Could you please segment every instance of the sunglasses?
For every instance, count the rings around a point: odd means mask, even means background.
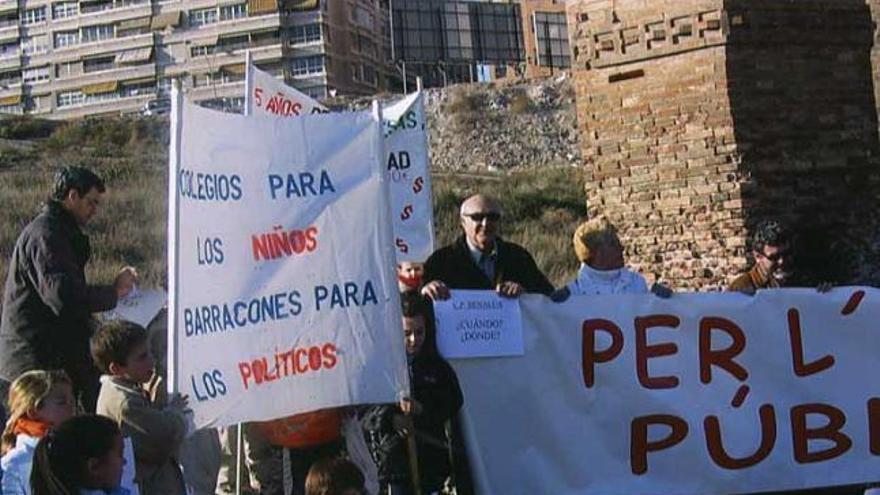
[[[497,222],[501,217],[500,213],[494,212],[489,212],[487,213],[476,213],[464,214],[463,216],[470,218],[474,223],[480,223],[486,220],[494,222]]]
[[[772,255],[768,255],[763,252],[758,251],[757,254],[762,257],[768,260],[773,263],[779,262],[778,261],[783,258],[789,258],[791,254],[789,250],[781,250],[783,251],[778,251]]]

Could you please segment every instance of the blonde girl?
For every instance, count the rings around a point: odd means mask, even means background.
[[[11,384],[8,403],[10,415],[0,441],[0,448],[3,454],[0,464],[3,470],[2,491],[4,495],[31,495],[30,479],[35,447],[40,439],[44,437],[54,428],[74,414],[74,401],[71,381],[64,371],[50,371],[36,370],[23,373]]]

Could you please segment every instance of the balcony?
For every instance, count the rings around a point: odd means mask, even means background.
[[[78,118],[90,115],[116,115],[124,113],[133,113],[138,111],[146,102],[156,98],[156,94],[145,94],[134,96],[122,97],[115,99],[62,107],[57,107],[49,114],[45,117],[56,120]]]
[[[20,30],[19,26],[16,22],[15,24],[8,24],[4,25],[0,24],[0,42],[11,41],[16,40],[20,38]]]
[[[133,5],[129,5],[104,9],[88,13],[81,13],[78,17],[79,25],[84,26],[95,24],[103,24],[116,23],[120,21],[151,16],[151,3],[148,1]]]
[[[71,60],[85,56],[88,56],[154,46],[153,32],[140,35],[118,38],[114,38],[93,42],[80,44],[68,47],[55,48],[47,54],[35,55],[31,58],[30,64],[35,65],[39,65],[43,63],[55,62],[62,58],[67,60]]]
[[[247,47],[244,46],[228,51],[219,50],[212,54],[190,58],[189,63],[170,65],[165,68],[165,76],[171,76],[189,73],[210,72],[224,66],[244,63]],[[278,60],[282,58],[283,54],[280,41],[270,45],[258,46],[250,46],[252,60],[256,63],[273,60]]]
[[[244,81],[238,81],[223,84],[209,85],[192,88],[187,88],[186,96],[193,101],[198,101],[217,98],[229,98],[244,97],[245,93]]]
[[[132,66],[124,66],[111,69],[57,78],[51,84],[52,91],[67,91],[83,87],[84,86],[107,81],[118,81],[122,82],[139,79],[151,78],[155,78],[156,72],[156,67],[154,63]]]
[[[22,64],[21,58],[18,53],[12,53],[7,55],[0,55],[0,71],[19,68]]]

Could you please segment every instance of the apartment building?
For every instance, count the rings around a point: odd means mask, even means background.
[[[242,105],[244,92],[245,52],[250,51],[254,64],[314,97],[322,98],[337,90],[341,94],[370,94],[387,88],[391,74],[389,62],[388,0],[0,0],[0,113],[27,113],[50,118],[73,118],[88,115],[136,112],[151,100],[167,98],[174,79],[179,79],[191,99],[227,109]]]

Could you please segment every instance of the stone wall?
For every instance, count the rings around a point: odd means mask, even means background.
[[[755,222],[767,216],[782,217],[798,231],[798,270],[805,285],[824,278],[841,283],[877,281],[877,226],[878,138],[876,100],[872,64],[874,29],[871,12],[864,0],[581,0],[568,3],[568,16],[576,58],[575,79],[578,118],[585,164],[588,211],[606,214],[620,227],[631,264],[680,288],[719,288],[748,265],[746,240]]]

